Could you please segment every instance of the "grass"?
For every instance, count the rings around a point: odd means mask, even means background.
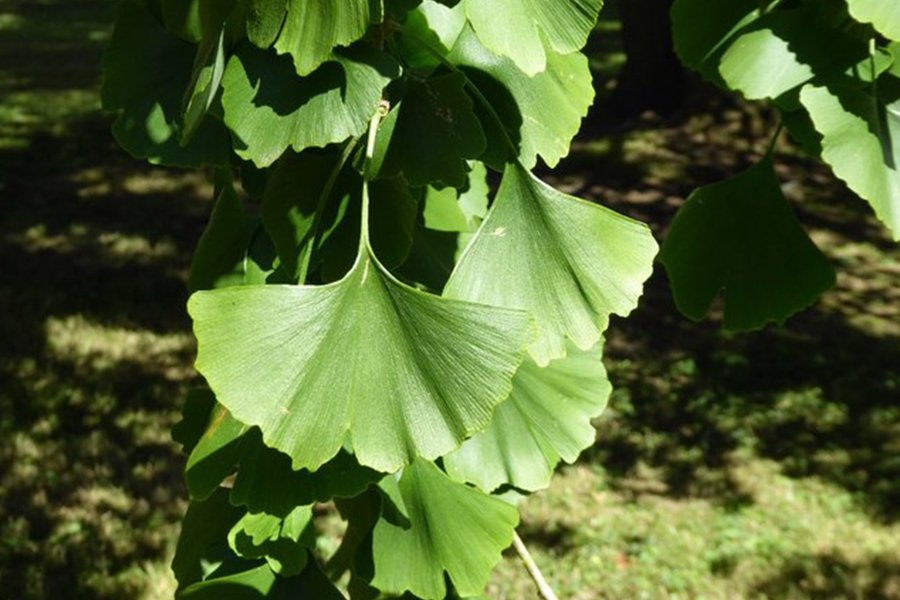
[[[523,502],[521,534],[562,599],[900,599],[900,254],[864,204],[854,198],[825,170],[782,143],[777,164],[795,210],[839,270],[838,286],[814,306],[782,326],[740,336],[721,333],[716,314],[709,323],[689,324],[673,308],[664,275],[657,272],[633,318],[612,323],[606,361],[616,389],[609,411],[597,421],[598,441],[577,464],[562,469],[549,490]],[[99,60],[116,7],[109,0],[0,0],[0,270],[0,515],[0,599],[159,599],[172,597],[173,584],[168,565],[185,505],[181,457],[168,436],[186,389],[196,381],[184,285],[192,249],[205,223],[210,189],[201,174],[157,169],[135,162],[115,147],[109,134],[110,117],[98,108]],[[554,184],[651,223],[659,237],[690,189],[734,174],[765,149],[774,122],[766,112],[704,92],[674,119],[641,118],[614,134],[588,134],[554,175]],[[497,599],[535,598],[530,581],[514,555],[506,556],[487,591]],[[605,81],[620,63],[613,19],[603,22],[592,47],[602,52],[592,63]]]

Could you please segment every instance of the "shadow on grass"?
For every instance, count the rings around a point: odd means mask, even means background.
[[[892,600],[900,596],[900,561],[895,554],[885,554],[861,563],[855,562],[840,555],[826,554],[791,560],[777,576],[758,583],[754,592],[766,598],[778,598],[784,600]]]

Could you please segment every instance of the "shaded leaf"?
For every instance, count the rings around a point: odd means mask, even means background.
[[[232,528],[228,534],[228,544],[237,555],[250,559],[264,558],[272,570],[279,575],[287,577],[301,573],[307,566],[309,545],[314,544],[314,540],[301,540],[312,522],[313,515],[311,506],[298,506],[283,518],[261,513],[256,514],[246,513]]]
[[[436,231],[459,232],[475,232],[487,213],[489,198],[489,189],[486,177],[487,173],[483,164],[475,162],[468,176],[468,182],[465,190],[460,191],[450,187],[440,190],[430,187],[426,191],[423,216],[425,227]]]
[[[249,570],[226,576],[211,579],[191,586],[178,595],[178,600],[221,600],[225,597],[229,600],[259,600],[263,598],[270,600],[295,600],[299,598],[319,600],[344,600],[343,596],[323,574],[314,560],[310,556],[307,566],[301,574],[293,577],[281,577],[276,575],[266,563]]]
[[[703,319],[719,291],[724,291],[724,327],[731,330],[755,330],[772,321],[779,322],[814,302],[820,294],[834,285],[835,277],[833,269],[799,224],[784,197],[772,165],[771,158],[767,159],[733,179],[696,190],[677,214],[667,235],[660,258],[668,273],[677,306],[682,313],[694,320]]]
[[[461,596],[473,596],[482,592],[494,567],[500,560],[502,551],[511,544],[518,518],[516,509],[503,501],[451,480],[433,464],[422,460],[417,460],[405,469],[399,484],[401,507],[408,519],[408,525],[396,525],[383,517],[375,526],[373,537],[374,577],[371,585],[385,593],[398,594],[408,591],[421,598],[438,600],[446,596],[445,571]]]
[[[511,60],[496,55],[482,45],[469,27],[459,37],[448,58],[467,73],[493,106],[519,149],[519,159],[526,168],[534,167],[539,155],[551,168],[568,154],[571,142],[594,99],[594,88],[587,58],[580,53],[562,54],[552,51],[547,52],[545,70],[531,78],[521,72]],[[496,169],[501,170],[509,155],[502,134],[495,132],[492,118],[483,113],[483,107],[475,106],[492,146],[483,160]]]
[[[548,486],[559,461],[574,462],[582,451],[594,444],[596,433],[590,419],[597,417],[605,408],[612,389],[602,362],[602,343],[587,351],[582,351],[571,345],[565,357],[550,362],[548,366],[541,368],[528,357],[515,375],[512,394],[497,409],[494,419],[488,429],[470,439],[456,452],[444,458],[444,464],[449,475],[455,479],[475,484],[489,493],[504,485],[511,485],[522,490],[535,491]]]
[[[178,582],[179,590],[201,581],[227,556],[227,548],[224,542],[229,530],[241,517],[243,511],[232,506],[228,501],[227,492],[223,490],[203,502],[192,502],[183,520],[181,532],[172,564],[172,569]]]
[[[433,77],[421,82],[410,81],[405,95],[395,111],[396,122],[382,128],[382,136],[389,138],[381,143],[387,144],[381,170],[382,174],[391,177],[402,173],[412,186],[423,186],[434,183],[457,187],[465,186],[467,173],[466,160],[476,158],[484,151],[486,143],[480,123],[473,111],[473,103],[465,91],[465,77],[461,74],[449,74]]]
[[[507,168],[495,202],[480,230],[457,265],[444,292],[447,297],[526,310],[535,317],[540,335],[529,351],[540,366],[565,354],[565,338],[571,339],[577,347],[587,350],[597,344],[611,314],[626,315],[636,306],[645,280],[650,277],[657,245],[646,226],[607,209],[561,193],[535,178],[520,165],[511,164]]]
[[[220,121],[206,118],[197,128],[189,143],[182,147],[178,130],[181,117],[182,99],[190,83],[195,52],[192,45],[169,34],[146,9],[132,2],[123,2],[120,6],[114,31],[103,61],[104,80],[101,94],[104,108],[120,112],[113,125],[113,134],[119,144],[135,157],[157,164],[191,167],[226,164],[230,145],[227,133]]]

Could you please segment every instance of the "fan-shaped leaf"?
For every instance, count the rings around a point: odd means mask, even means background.
[[[566,336],[582,349],[588,349],[597,344],[611,314],[625,315],[635,308],[645,280],[650,276],[657,245],[646,226],[607,209],[558,192],[537,179],[517,163],[507,166],[497,197],[484,223],[458,264],[444,292],[447,297],[527,310],[535,317],[540,335],[529,351],[540,366],[564,355]]]
[[[342,281],[326,286],[269,286],[200,292],[191,297],[189,307],[199,345],[197,368],[208,380],[219,401],[244,423],[261,427],[266,444],[291,455],[294,467],[314,470],[335,456],[343,443],[351,439],[359,463],[391,473],[418,455],[432,460],[457,448],[465,439],[489,424],[495,406],[508,395],[511,380],[531,335],[527,313],[435,297],[407,287],[392,277],[376,259],[364,234],[357,263]]]
[[[297,73],[302,76],[307,76],[328,60],[335,47],[347,46],[363,37],[371,24],[382,21],[381,0],[287,0],[287,12],[282,29],[274,47],[280,54],[291,54]],[[267,2],[270,0],[256,0],[256,2]]]
[[[444,464],[451,477],[477,485],[488,493],[507,484],[523,490],[535,491],[548,486],[554,470],[560,461],[573,463],[582,451],[594,443],[596,431],[591,423],[605,408],[612,389],[602,363],[602,343],[590,350],[583,352],[570,344],[567,355],[542,368],[528,357],[515,375],[511,396],[498,407],[490,427],[469,440],[456,452],[444,458]]]
[[[668,273],[678,309],[691,319],[700,320],[705,316],[718,293],[724,289],[724,327],[733,330],[757,329],[772,321],[780,322],[813,302],[820,294],[834,285],[834,270],[799,224],[782,193],[771,160],[767,159],[733,179],[696,190],[678,213],[667,235],[660,257]]]
[[[547,52],[546,69],[531,78],[520,71],[512,61],[493,53],[482,45],[468,26],[459,37],[448,59],[465,70],[494,107],[519,149],[519,160],[527,169],[535,166],[538,155],[551,167],[568,154],[571,142],[594,99],[594,88],[587,58],[580,53],[562,54],[551,50]],[[500,171],[509,157],[503,136],[494,130],[496,124],[483,112],[483,107],[475,106],[491,145],[484,160]]]
[[[847,183],[850,188],[871,204],[877,216],[892,232],[894,239],[900,240],[900,168],[896,162],[900,152],[900,93],[896,79],[887,79],[894,85],[885,90],[886,100],[878,99],[865,92],[854,90],[835,90],[809,85],[801,92],[801,101],[810,114],[817,130],[822,136],[822,157],[833,169],[836,175]]]
[[[473,596],[482,593],[492,569],[500,560],[502,550],[511,544],[518,518],[516,509],[503,501],[451,480],[433,464],[422,460],[416,460],[404,472],[399,484],[399,498],[394,498],[409,523],[396,524],[383,517],[375,526],[373,537],[374,575],[372,585],[383,592],[399,594],[408,591],[420,598],[438,600],[446,596],[445,570],[460,596]]]
[[[298,152],[309,147],[321,147],[342,141],[362,133],[381,100],[383,89],[391,79],[398,75],[398,66],[389,56],[367,47],[352,48],[333,54],[331,59],[307,77],[298,78],[288,59],[259,49],[249,44],[242,44],[229,61],[223,79],[223,104],[226,124],[236,137],[235,150],[242,157],[261,167],[270,166],[289,146]]]
[[[466,0],[466,13],[469,21],[484,45],[496,53],[510,58],[525,73],[532,77],[546,69],[548,48],[562,54],[574,53],[584,47],[596,21],[603,4],[602,0]]]
[[[848,0],[849,11],[854,18],[865,23],[870,23],[883,35],[894,40],[900,41],[900,3],[892,0]]]
[[[220,121],[206,118],[186,146],[181,145],[178,131],[184,94],[189,87],[195,53],[193,45],[169,34],[146,9],[132,2],[123,2],[120,7],[112,38],[104,56],[104,75],[102,98],[104,108],[121,112],[113,125],[113,134],[120,145],[137,158],[147,159],[150,163],[190,167],[205,165],[223,165],[227,162],[229,143],[227,133]]]

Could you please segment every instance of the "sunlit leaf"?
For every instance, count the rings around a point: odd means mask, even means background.
[[[594,26],[603,4],[602,0],[465,0],[467,17],[482,43],[496,53],[510,58],[520,70],[531,76],[544,71],[547,64],[547,54],[550,49],[561,54],[567,54],[582,50]]]
[[[573,463],[582,451],[594,444],[596,431],[590,421],[605,409],[611,389],[602,360],[602,343],[594,349],[582,351],[570,345],[566,356],[542,368],[527,358],[513,379],[513,390],[508,399],[498,407],[490,428],[468,440],[457,452],[444,458],[444,465],[452,478],[474,484],[488,492],[507,484],[523,490],[535,491],[548,486],[554,470],[560,461]]]
[[[376,260],[365,233],[356,265],[339,283],[323,286],[269,286],[200,292],[191,297],[189,308],[199,345],[197,365],[222,403],[242,422],[259,427],[267,444],[292,456],[294,469],[315,469],[334,457],[348,438],[361,464],[391,473],[418,455],[430,459],[445,455],[489,423],[495,406],[508,394],[513,376],[532,334],[527,313],[435,297],[402,285]]]
[[[334,54],[330,60],[306,78],[298,77],[288,59],[259,49],[249,44],[242,44],[229,61],[223,80],[224,90],[222,100],[226,124],[235,136],[235,151],[242,157],[262,167],[269,166],[289,147],[299,152],[308,147],[321,147],[346,140],[362,133],[381,100],[384,86],[399,73],[397,65],[389,56],[368,47],[353,48]]]
[[[893,0],[847,0],[850,13],[857,20],[866,23],[871,23],[880,33],[889,38],[900,41],[900,3]]]
[[[394,499],[408,522],[394,523],[384,516],[375,526],[373,540],[374,574],[372,585],[383,592],[397,594],[408,591],[420,598],[438,600],[446,596],[445,571],[460,596],[473,596],[482,592],[494,567],[500,560],[502,551],[511,544],[518,518],[516,509],[503,501],[451,480],[433,464],[418,459],[405,469],[399,484],[399,494]]]
[[[900,240],[900,171],[896,162],[900,147],[900,80],[887,79],[883,98],[878,99],[863,91],[846,89],[838,91],[810,85],[804,88],[801,94],[801,101],[810,114],[817,130],[822,136],[822,157],[833,169],[836,175],[847,183],[852,190],[870,203],[879,219],[890,229],[895,240]]]
[[[536,320],[540,337],[529,349],[539,366],[564,355],[566,338],[571,339],[577,347],[586,350],[597,344],[611,314],[626,315],[636,306],[645,280],[650,276],[657,245],[646,226],[607,209],[561,193],[540,181],[518,164],[510,164],[506,171],[496,199],[483,225],[458,264],[444,292],[447,297],[527,310]]]

